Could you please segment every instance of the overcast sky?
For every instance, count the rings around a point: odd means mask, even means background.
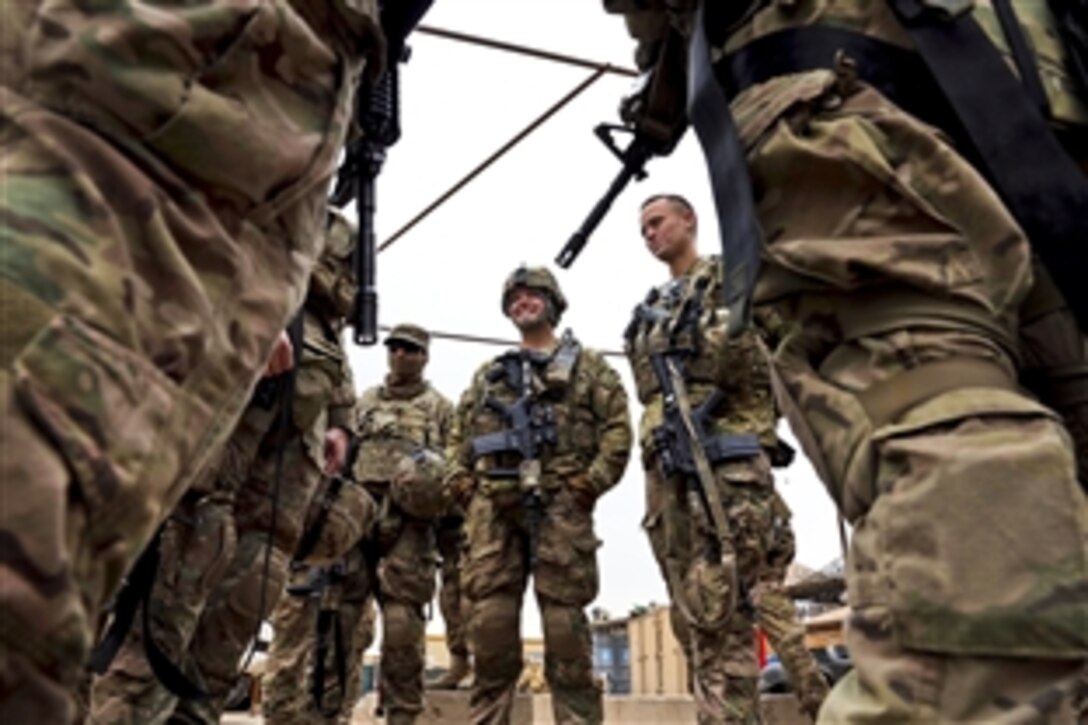
[[[631,79],[608,74],[439,209],[378,257],[379,319],[384,326],[409,321],[437,331],[512,338],[515,330],[500,311],[501,282],[520,263],[550,265],[571,305],[563,320],[587,347],[619,351],[632,308],[668,273],[645,249],[638,233],[638,205],[650,193],[669,191],[688,196],[702,218],[700,248],[705,254],[718,250],[706,170],[694,135],[689,132],[671,157],[653,160],[647,180],[628,187],[571,270],[558,270],[552,260],[620,168],[617,162],[591,132],[599,121],[615,122],[618,101],[631,86]],[[416,33],[411,39],[412,59],[402,70],[402,140],[391,149],[378,185],[377,236],[382,241],[586,77],[591,71]],[[604,14],[599,3],[576,0],[437,0],[424,23],[629,67],[633,47],[620,18]],[[619,616],[638,604],[666,601],[665,590],[640,523],[644,510],[643,484],[637,450],[622,482],[600,501],[596,514],[602,588],[596,604]],[[800,459],[778,477],[779,488],[793,510],[799,562],[816,569],[840,554],[834,507],[809,465]],[[497,347],[437,340],[432,345],[428,379],[455,402],[480,363],[502,352]],[[358,389],[379,383],[386,369],[384,349],[348,347]],[[627,384],[636,431],[639,411],[625,359],[609,358]],[[522,624],[525,634],[540,634],[532,596]],[[437,610],[428,630],[442,631]]]

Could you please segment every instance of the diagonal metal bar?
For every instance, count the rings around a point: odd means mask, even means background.
[[[639,75],[636,70],[578,57],[514,43],[432,26],[420,25],[414,31],[456,41],[467,43],[555,62],[591,69],[603,68],[609,73],[633,78]]]
[[[388,238],[378,247],[378,251],[383,251],[431,214],[455,194],[529,135],[603,76],[607,70],[599,66],[593,73],[575,87],[458,181]]]
[[[456,342],[461,342],[481,344],[512,348],[518,347],[521,343],[516,339],[484,336],[465,333],[447,332],[432,330],[427,330],[433,339],[441,339]],[[594,347],[593,349],[606,356],[620,358],[626,357],[623,352],[616,350],[610,350]],[[391,332],[392,326],[381,325],[379,329],[386,333]]]

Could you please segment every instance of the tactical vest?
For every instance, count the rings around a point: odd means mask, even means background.
[[[765,445],[774,446],[775,411],[768,370],[751,331],[731,340],[726,335],[727,312],[721,305],[721,265],[719,257],[701,257],[688,273],[653,290],[637,308],[634,318],[625,332],[625,351],[632,368],[639,400],[645,407],[641,436],[644,441],[650,428],[660,423],[660,387],[651,365],[650,355],[667,352],[680,363],[693,406],[700,404],[714,388],[723,390],[726,399],[715,414],[716,419],[730,432],[750,432],[761,436]]]
[[[354,470],[355,479],[362,483],[386,483],[393,479],[398,464],[403,456],[420,447],[441,451],[444,446],[443,418],[448,417],[449,403],[427,383],[422,392],[414,397],[401,399],[390,396],[384,386],[376,386],[365,391],[357,407],[357,434],[360,440],[359,451]]]
[[[585,471],[598,453],[596,422],[592,408],[595,373],[604,363],[597,352],[582,349],[568,330],[554,351],[550,354],[521,350],[511,352],[492,361],[476,379],[470,429],[473,438],[508,429],[509,423],[487,400],[512,405],[522,394],[520,385],[514,384],[504,372],[504,358],[511,356],[528,356],[531,374],[530,385],[534,403],[545,408],[554,430],[554,442],[541,447],[539,459],[544,487],[555,486],[559,479]],[[521,459],[517,454],[503,453],[477,457],[473,468],[482,479],[487,479],[491,471],[517,469]]]

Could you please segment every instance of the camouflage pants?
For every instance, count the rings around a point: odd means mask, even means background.
[[[473,723],[508,723],[522,663],[520,616],[524,592],[529,576],[525,554],[528,546],[525,513],[519,493],[490,495],[476,493],[469,506],[466,523],[467,549],[462,573],[464,590],[472,603],[469,630],[470,649],[474,657],[475,675],[471,695],[471,716]],[[540,524],[533,582],[542,621],[545,645],[545,676],[551,691],[555,721],[561,725],[602,722],[601,692],[592,675],[592,649],[589,625],[583,609],[596,597],[599,585],[596,552],[600,543],[594,533],[592,516],[566,488],[554,493]]]
[[[264,719],[268,725],[335,722],[348,725],[358,698],[364,653],[374,639],[374,610],[372,593],[360,551],[356,548],[344,561],[343,578],[318,596],[283,596],[271,617],[274,634],[262,680]],[[312,691],[316,650],[316,625],[319,608],[331,609],[338,618],[346,662],[344,692],[340,694],[333,641],[328,643],[321,710],[315,702]],[[305,567],[292,576],[293,585],[306,585],[311,569]],[[336,636],[333,630],[329,639]]]
[[[702,509],[691,511],[687,494],[661,476],[652,453],[645,462],[647,513],[644,525],[671,599],[670,622],[687,659],[699,723],[746,723],[758,720],[757,677],[754,625],[755,610],[748,599],[763,568],[772,524],[772,486],[769,464],[764,455],[751,462],[733,462],[716,466],[715,474],[724,507],[731,526],[731,539],[736,561],[735,581],[708,563],[707,548],[716,537]]]
[[[441,519],[436,526],[437,549],[441,560],[441,584],[439,598],[440,610],[445,624],[448,652],[454,656],[468,657],[468,650],[466,633],[467,605],[463,601],[463,595],[461,583],[461,550],[464,538],[464,520],[458,517]]]
[[[256,633],[262,616],[269,616],[285,588],[290,558],[298,543],[309,501],[321,478],[318,460],[325,427],[319,424],[302,436],[294,435],[280,445],[262,451],[236,500],[235,514],[238,537],[237,551],[224,578],[208,600],[192,638],[188,653],[193,665],[202,675],[213,697],[203,701],[180,701],[171,721],[217,723],[225,699],[238,676],[242,658]],[[282,448],[283,467],[278,506],[273,506],[277,459]]]
[[[204,193],[189,188],[149,151],[143,167],[92,132],[0,86],[0,241],[5,269],[0,290],[0,429],[0,476],[5,490],[0,525],[4,561],[0,584],[0,719],[6,722],[66,722],[74,716],[71,693],[82,676],[100,610],[157,527],[229,434],[245,402],[237,393],[249,388],[297,300],[315,252],[306,236],[294,247],[263,224],[246,222],[247,234],[234,237],[225,232],[242,224],[238,218],[217,216]],[[281,210],[299,212],[314,196],[303,192]],[[307,231],[316,231],[318,218],[314,213]]]
[[[1088,610],[1080,593],[1088,576],[1088,505],[1076,479],[1071,443],[1057,416],[1014,388],[1015,308],[1031,284],[1029,252],[1022,233],[981,178],[938,135],[863,86],[846,91],[830,72],[819,71],[755,86],[733,103],[755,187],[765,189],[758,210],[769,240],[756,301],[758,316],[770,343],[779,401],[810,460],[854,528],[847,579],[852,611],[848,639],[858,668],[833,690],[821,713],[829,722],[1019,721],[1026,712],[1060,721],[1073,719],[1075,690],[1088,654]]]
[[[788,674],[791,685],[804,711],[815,717],[828,693],[828,685],[814,658],[804,644],[805,630],[799,619],[792,601],[782,590],[782,579],[761,578],[752,592],[752,600],[756,610],[757,621]]]
[[[275,425],[278,409],[249,405],[223,450],[211,484],[205,491],[191,490],[164,525],[159,568],[151,594],[150,632],[159,648],[176,664],[183,665],[190,640],[209,596],[222,580],[235,553],[237,538],[234,517],[234,497],[245,480],[263,439]],[[138,618],[108,672],[94,680],[91,696],[90,721],[100,725],[129,723],[142,725],[163,722],[173,710],[175,699],[157,680],[150,668],[144,651],[143,630]]]

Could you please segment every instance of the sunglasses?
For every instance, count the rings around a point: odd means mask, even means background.
[[[422,353],[423,349],[420,346],[398,340],[394,340],[386,344],[390,352],[395,352],[397,351],[410,354],[415,353]]]

